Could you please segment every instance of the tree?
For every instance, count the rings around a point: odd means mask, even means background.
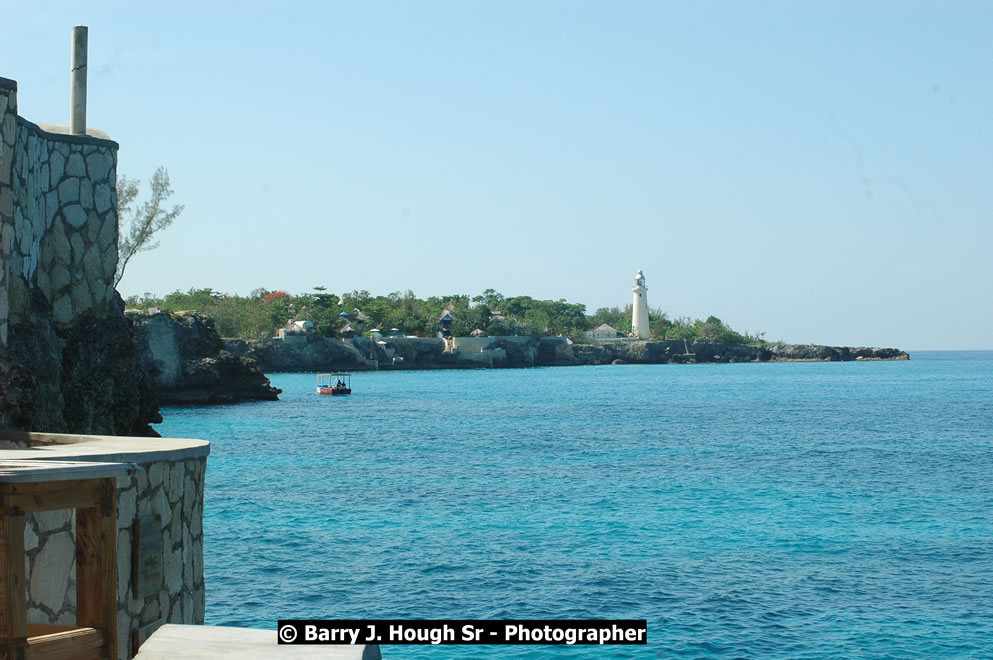
[[[150,182],[151,195],[148,200],[133,209],[132,205],[138,197],[140,181],[121,176],[118,181],[118,264],[114,281],[115,289],[123,276],[127,265],[135,254],[154,249],[160,244],[154,237],[161,231],[171,225],[184,209],[184,205],[174,205],[171,210],[165,209],[163,205],[174,192],[169,186],[169,177],[165,168],[160,166],[153,175]]]

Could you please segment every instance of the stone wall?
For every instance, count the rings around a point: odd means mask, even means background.
[[[120,658],[129,658],[134,634],[141,642],[162,623],[202,624],[204,620],[205,594],[203,575],[203,516],[205,456],[174,461],[164,460],[141,464],[129,478],[118,479],[118,645]],[[28,623],[75,624],[76,608],[74,512],[67,510],[46,512],[27,516],[25,525],[26,573],[28,584]],[[132,597],[132,524],[137,516],[160,515],[163,535],[162,582],[157,592],[140,599]]]
[[[0,428],[42,431],[136,435],[153,434],[148,424],[160,420],[154,395],[136,364],[132,334],[123,313],[123,303],[114,288],[118,239],[116,179],[118,143],[99,136],[62,134],[60,127],[43,128],[17,115],[17,84],[0,77],[0,299]]]
[[[76,136],[51,133],[16,115],[16,85],[7,81],[0,83],[0,109],[3,113],[4,161],[0,176],[3,221],[2,240],[4,266],[3,291],[0,295],[0,319],[13,322],[26,315],[31,301],[27,289],[37,289],[52,307],[54,321],[59,324],[69,324],[91,309],[104,307],[113,293],[113,280],[117,264],[116,170],[118,145],[112,141],[89,136]],[[0,327],[0,337],[6,345],[6,327]]]
[[[10,254],[13,242],[11,233],[13,225],[14,206],[13,189],[13,154],[16,141],[17,114],[16,109],[16,83],[0,77],[0,346],[6,346],[8,337],[9,302],[7,273],[9,266]]]

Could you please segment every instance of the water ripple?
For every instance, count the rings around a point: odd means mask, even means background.
[[[235,406],[167,409],[160,433],[211,439],[204,526],[208,624],[272,628],[276,618],[646,618],[650,624],[647,647],[387,647],[385,656],[409,658],[698,657],[988,657],[993,630],[993,360],[923,360],[898,363],[723,365],[719,367],[644,367],[358,374],[352,399],[312,396],[312,375],[275,375],[284,400]]]

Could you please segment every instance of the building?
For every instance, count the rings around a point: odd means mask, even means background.
[[[586,332],[587,335],[595,340],[610,340],[624,337],[623,333],[615,328],[605,323],[592,330]]]
[[[302,321],[290,321],[282,328],[278,329],[275,339],[281,340],[285,342],[300,342],[305,341],[308,333],[315,327],[313,322],[307,320]]]
[[[451,337],[451,325],[455,320],[448,309],[445,309],[442,316],[439,321],[439,325],[441,329],[441,337],[446,338]]]

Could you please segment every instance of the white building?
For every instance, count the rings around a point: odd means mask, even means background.
[[[624,336],[623,333],[605,323],[594,329],[587,332],[588,336],[595,340],[610,340],[619,338]]]
[[[650,335],[647,296],[647,288],[645,285],[645,277],[641,269],[636,275],[635,284],[632,290],[633,294],[632,335],[644,339],[648,339]]]
[[[309,320],[299,321],[294,321],[290,320],[284,327],[277,330],[277,334],[274,338],[288,342],[297,341],[305,341],[308,333],[313,330],[315,324]]]

